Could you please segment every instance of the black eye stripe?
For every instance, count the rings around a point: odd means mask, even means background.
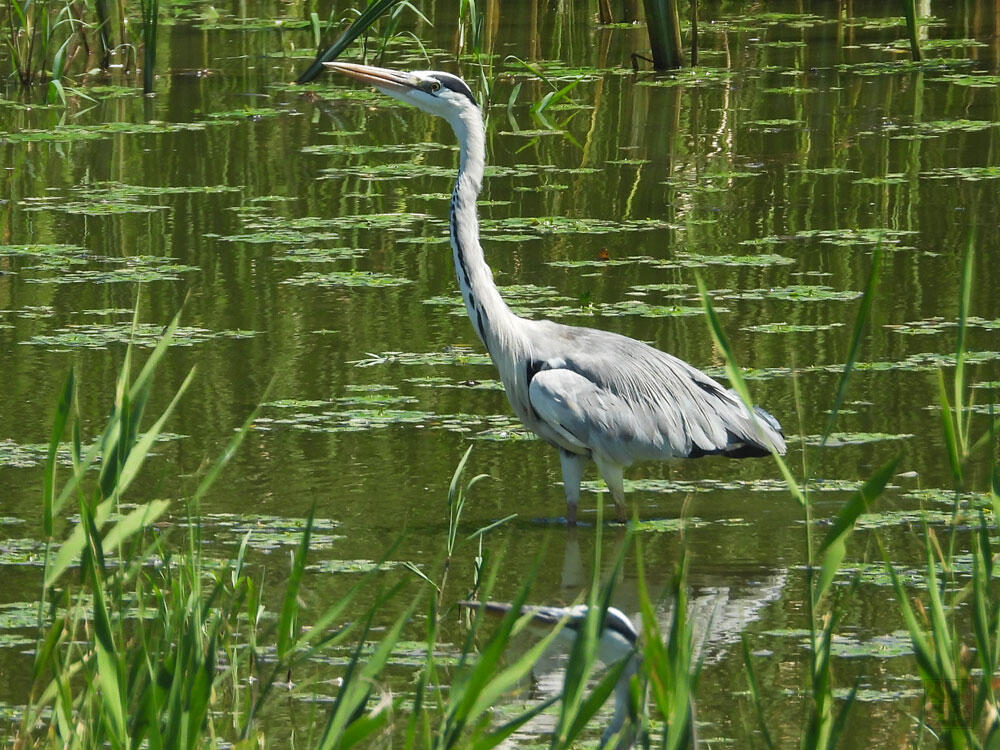
[[[478,102],[476,100],[467,84],[461,79],[455,76],[448,74],[437,74],[434,79],[441,85],[449,90],[467,97],[470,101],[478,106]]]

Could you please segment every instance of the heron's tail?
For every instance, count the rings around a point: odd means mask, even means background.
[[[725,457],[736,458],[743,458],[762,457],[770,455],[773,445],[773,451],[783,456],[786,452],[786,445],[781,426],[777,419],[767,411],[754,405],[754,415],[758,422],[757,436],[750,440],[745,439],[732,441],[722,453]]]

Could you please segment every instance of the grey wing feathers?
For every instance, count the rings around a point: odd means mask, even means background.
[[[737,457],[769,454],[771,447],[784,454],[785,443],[776,419],[759,408],[753,418],[736,394],[679,359],[634,340],[608,332],[558,326],[564,345],[557,348],[572,355],[548,358],[529,384],[529,401],[540,418],[567,440],[569,450],[582,446],[625,466],[639,460],[699,456],[714,453]]]

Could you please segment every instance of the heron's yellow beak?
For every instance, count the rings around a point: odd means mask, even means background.
[[[324,64],[329,68],[347,75],[357,80],[374,86],[387,93],[404,93],[412,90],[417,87],[414,78],[409,74],[379,67],[350,63],[330,62]]]

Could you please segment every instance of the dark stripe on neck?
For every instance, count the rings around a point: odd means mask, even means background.
[[[465,252],[459,238],[456,214],[458,200],[459,202],[457,183],[450,205],[450,232],[453,246],[465,287],[468,291],[469,306],[476,310],[476,317],[471,319],[478,331],[480,337],[489,352],[489,346],[486,334],[485,322],[487,318],[482,307],[478,304],[472,289],[470,277],[466,263]]]

